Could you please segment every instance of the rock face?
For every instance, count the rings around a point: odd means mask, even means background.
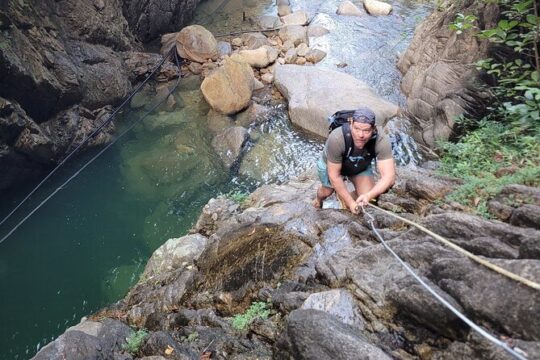
[[[133,1],[123,1],[123,10],[126,18],[133,33],[141,42],[148,42],[167,32],[176,31],[181,28],[193,18],[195,8],[200,1],[198,0],[174,0],[170,1],[156,0],[135,0]]]
[[[455,19],[456,9],[447,11],[435,12],[417,27],[414,37],[408,49],[399,60],[398,67],[403,74],[401,87],[407,98],[408,111],[417,119],[419,130],[416,136],[417,140],[433,148],[437,139],[448,139],[452,133],[455,117],[464,114],[480,115],[484,110],[486,95],[478,88],[478,73],[472,64],[479,59],[486,58],[489,44],[478,39],[471,30],[459,35],[447,27]],[[460,12],[476,15],[483,29],[495,27],[497,19],[497,7],[493,4],[483,4],[479,7],[476,2],[468,0],[463,3]]]
[[[306,130],[323,137],[328,136],[328,125],[327,118],[338,110],[353,109],[363,106],[367,106],[375,112],[378,125],[382,126],[390,118],[397,114],[398,107],[377,96],[372,89],[363,82],[347,74],[335,71],[324,70],[313,67],[305,67],[293,65],[284,65],[276,68],[275,73],[275,85],[281,93],[289,102],[289,114],[292,122]]]
[[[162,356],[165,348],[177,358],[197,358],[205,349],[224,358],[303,359],[414,359],[433,354],[438,359],[503,359],[500,350],[484,341],[421,286],[382,245],[367,227],[366,217],[335,209],[316,210],[311,203],[319,183],[307,175],[283,185],[267,185],[257,189],[242,205],[223,197],[209,200],[190,235],[167,242],[152,257],[141,280],[122,301],[96,315],[101,320],[83,323],[84,329],[71,329],[37,354],[36,359],[61,358],[63,348],[95,359],[97,346],[111,359],[118,347],[106,345],[123,343],[115,336],[125,329],[118,326],[111,333],[110,343],[105,343],[102,328],[112,315],[132,326],[144,327],[149,333],[142,343],[138,356]],[[388,244],[433,290],[474,321],[534,358],[540,356],[539,292],[467,259],[424,234],[374,209],[369,209],[381,234]],[[532,280],[540,278],[540,258],[516,259],[515,254],[522,245],[539,239],[540,232],[527,226],[518,227],[448,210],[443,197],[455,182],[451,179],[437,177],[427,169],[399,169],[397,184],[390,192],[381,197],[379,205],[386,209],[400,211],[402,216],[416,221],[456,243],[475,244],[468,249],[493,263]],[[255,303],[266,308],[266,316],[262,313],[240,331],[234,329],[232,316],[245,313]],[[491,258],[492,248],[501,248],[500,243],[512,251],[498,253],[497,258]],[[490,242],[476,241],[490,237]]]

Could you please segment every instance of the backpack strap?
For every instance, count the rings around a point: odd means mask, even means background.
[[[344,139],[345,145],[344,159],[350,156],[354,148],[354,145],[351,132],[350,125],[349,123],[346,123],[342,125],[342,131]]]

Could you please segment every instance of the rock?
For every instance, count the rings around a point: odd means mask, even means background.
[[[253,72],[249,64],[232,60],[233,59],[226,59],[223,66],[218,69],[205,78],[201,86],[201,90],[205,99],[214,110],[227,114],[233,114],[243,109],[248,105],[251,98],[254,80]]]
[[[308,38],[309,37],[320,37],[325,35],[329,33],[329,30],[322,26],[318,25],[309,25],[307,31]]]
[[[254,91],[263,89],[265,87],[263,83],[260,81],[256,79],[254,79],[253,85],[253,89]]]
[[[217,45],[218,47],[218,52],[220,57],[229,56],[232,52],[232,47],[230,43],[228,42],[222,41],[218,41]]]
[[[149,260],[141,277],[147,279],[152,277],[157,274],[168,271],[170,271],[193,264],[198,258],[206,246],[208,239],[202,235],[196,234],[194,235],[189,235],[179,238],[169,239],[166,243],[161,246],[154,252]]]
[[[301,43],[296,47],[296,51],[298,56],[305,57],[308,53],[310,50],[310,49],[305,43]]]
[[[309,19],[308,18],[308,14],[304,11],[300,10],[284,16],[282,16],[282,21],[284,25],[298,25],[303,26],[308,24]]]
[[[200,233],[209,236],[213,234],[217,229],[220,226],[233,215],[237,213],[239,206],[237,203],[230,199],[221,197],[217,199],[212,199],[204,206],[195,226],[195,230]]]
[[[363,0],[363,3],[365,8],[370,15],[378,16],[381,15],[389,15],[392,10],[392,5],[386,3],[381,1],[375,0]]]
[[[419,130],[413,135],[416,140],[431,147],[436,146],[437,140],[446,140],[453,132],[456,117],[462,115],[484,113],[489,95],[477,85],[483,82],[478,78],[479,74],[473,65],[476,61],[488,57],[489,42],[479,39],[471,32],[465,32],[458,37],[452,29],[437,24],[452,22],[455,18],[455,11],[436,11],[417,27],[413,39],[406,52],[400,58],[397,65],[403,76],[401,83],[402,90],[407,97],[407,108],[418,120],[416,125]],[[461,12],[478,16],[478,22],[484,24],[485,28],[493,28],[497,26],[499,10],[492,4],[485,3],[479,6],[464,2]]]
[[[271,321],[266,319],[265,320],[257,318],[250,324],[249,329],[254,333],[264,338],[273,343],[276,339],[278,334],[279,334],[279,330],[275,324]]]
[[[254,50],[262,46],[266,45],[270,45],[268,41],[268,38],[262,33],[258,32],[256,33],[245,33],[241,35],[241,37],[244,47],[245,45],[248,50]]]
[[[158,331],[150,333],[144,341],[139,351],[143,356],[149,356],[159,354],[165,354],[165,349],[169,349],[174,359],[185,360],[191,359],[193,355],[185,349],[175,340],[171,334],[165,331]]]
[[[165,3],[160,0],[135,0],[123,5],[122,9],[129,24],[129,27],[140,41],[146,43],[156,38],[161,34],[169,32],[176,31],[191,22],[196,7],[199,1],[181,1],[175,0]]]
[[[226,128],[234,126],[234,119],[227,115],[218,112],[214,110],[210,110],[207,115],[208,128],[211,132],[215,134],[219,133]]]
[[[202,65],[199,63],[195,62],[191,62],[188,66],[189,71],[194,74],[197,75],[201,74],[202,70]]]
[[[536,290],[530,288],[497,273],[468,259],[460,258],[458,259],[438,259],[433,262],[430,277],[446,292],[459,301],[465,310],[473,319],[489,321],[509,334],[524,340],[539,340],[540,328],[537,315],[540,311],[540,293]],[[531,279],[540,279],[540,260],[508,260],[490,259],[490,261],[521,276]],[[501,294],[512,294],[512,296],[501,296]],[[508,311],[512,307],[512,312]]]
[[[289,114],[292,122],[306,130],[323,137],[328,136],[328,126],[327,117],[339,110],[346,109],[354,109],[364,105],[371,108],[377,116],[377,124],[383,125],[387,119],[397,114],[398,107],[377,96],[369,86],[349,75],[340,72],[320,69],[313,67],[305,67],[294,65],[285,65],[276,67],[274,83],[278,89],[289,102]],[[331,98],[327,94],[332,94]]]
[[[271,115],[272,109],[266,106],[256,103],[252,103],[246,110],[236,115],[235,122],[237,125],[242,126],[247,128],[254,124],[259,124],[264,122],[268,120],[269,116]]]
[[[299,43],[303,43],[310,44],[307,36],[306,28],[302,26],[296,25],[286,25],[280,29],[278,35],[284,44],[288,40],[292,41],[295,46],[301,44]]]
[[[319,310],[295,310],[288,315],[286,327],[275,346],[277,351],[273,354],[278,358],[313,359],[358,359],[360,354],[362,359],[391,359],[391,357],[359,335],[356,329],[339,321],[333,316]]]
[[[288,50],[296,48],[295,47],[295,45],[293,41],[289,40],[286,40],[282,45],[281,50],[286,53]]]
[[[539,240],[534,238],[530,238],[525,240],[521,243],[521,244],[519,248],[519,258],[524,259],[540,259],[540,241],[537,241]]]
[[[245,144],[249,137],[247,130],[240,126],[237,126],[226,129],[215,137],[212,142],[212,146],[218,154],[228,169],[229,169],[239,160],[240,154]]]
[[[510,218],[510,224],[515,226],[528,227],[535,228],[540,230],[540,206],[529,204],[527,204],[514,210]]]
[[[337,11],[335,12],[339,15],[352,16],[362,16],[363,14],[361,10],[355,5],[350,1],[343,1],[338,7]]]
[[[314,64],[318,63],[319,62],[326,57],[327,53],[319,49],[311,49],[307,55],[305,56],[306,60]]]
[[[276,0],[276,4],[277,6],[284,5],[288,5],[286,6],[290,5],[290,0]]]
[[[297,58],[297,54],[296,49],[292,48],[288,50],[287,51],[284,57],[284,59],[286,64],[291,64],[295,63]]]
[[[335,289],[329,291],[311,294],[305,301],[300,309],[313,309],[323,311],[334,316],[342,322],[349,325],[354,325],[363,328],[363,320],[360,314],[352,296],[346,289]]]
[[[281,17],[286,16],[292,13],[292,11],[289,5],[278,5],[278,15]]]
[[[306,60],[304,57],[298,57],[294,63],[297,65],[302,65],[306,64],[307,61]]]
[[[35,123],[30,123],[19,135],[13,147],[19,152],[30,156],[34,159],[45,164],[52,163],[57,153],[57,149],[48,135]]]
[[[263,83],[269,84],[273,83],[274,77],[271,73],[266,73],[261,76],[261,81],[262,79]]]
[[[164,56],[169,53],[174,46],[176,46],[176,38],[178,35],[178,33],[169,33],[161,36],[160,44],[161,42],[160,54]]]
[[[243,45],[243,40],[240,38],[234,38],[233,40],[232,38],[231,44],[235,47],[239,47]]]
[[[201,63],[203,63],[208,60],[216,60],[219,54],[218,45],[216,40],[210,31],[199,25],[192,25],[184,28],[177,34],[176,41],[177,53],[183,58]]]
[[[266,67],[272,63],[277,59],[278,55],[278,51],[274,48],[268,45],[264,45],[254,50],[241,50],[239,53],[231,55],[231,59],[238,61],[246,62],[253,67],[260,68]]]
[[[268,16],[261,16],[258,21],[260,28],[265,30],[274,29],[278,28],[282,26],[282,23],[279,17],[274,16],[270,16],[266,15]]]

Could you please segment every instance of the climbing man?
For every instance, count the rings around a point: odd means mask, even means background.
[[[374,112],[368,108],[364,107],[356,109],[343,125],[336,128],[330,133],[321,156],[317,163],[319,177],[322,184],[318,189],[314,205],[321,209],[324,200],[335,192],[341,201],[353,214],[357,214],[360,206],[364,206],[391,187],[395,181],[395,166],[390,141],[386,135],[377,130]],[[381,178],[375,184],[372,166],[372,159],[376,160],[377,169]],[[355,191],[351,193],[347,190],[344,177],[348,178],[354,185]]]

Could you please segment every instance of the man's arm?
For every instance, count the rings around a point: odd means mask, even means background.
[[[333,163],[327,160],[327,168],[330,181],[333,187],[337,194],[345,203],[345,204],[350,211],[355,214],[358,213],[356,201],[352,197],[348,191],[345,183],[341,175],[341,171],[342,163]]]
[[[388,189],[395,183],[395,163],[393,158],[389,158],[391,159],[377,161],[377,168],[381,176],[379,180],[372,189],[368,192],[359,196],[356,202],[358,205],[365,206],[368,204],[371,199],[375,198],[386,191]]]

